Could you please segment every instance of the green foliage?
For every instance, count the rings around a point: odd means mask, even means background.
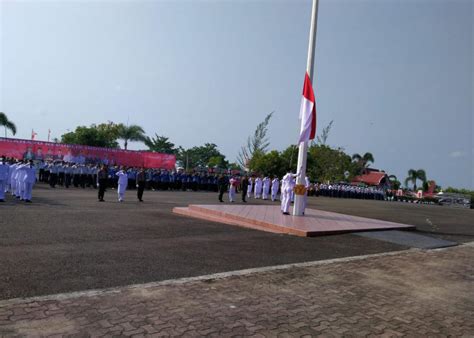
[[[474,205],[474,190],[465,189],[461,189],[450,187],[449,187],[445,189],[444,192],[449,193],[456,193],[470,196],[471,198],[471,205]]]
[[[119,145],[117,141],[120,125],[116,124],[112,122],[108,122],[97,125],[93,124],[89,127],[83,126],[78,126],[75,131],[66,133],[61,136],[61,143],[101,147],[114,148],[119,148]]]
[[[238,156],[237,160],[239,164],[242,168],[247,168],[249,164],[249,161],[253,158],[254,154],[260,153],[264,153],[267,151],[269,144],[268,138],[266,136],[268,129],[268,125],[272,116],[274,112],[272,112],[266,116],[264,120],[259,124],[257,126],[253,136],[248,137],[246,145],[242,146]]]
[[[313,181],[346,181],[356,175],[358,170],[358,166],[352,162],[351,157],[339,148],[334,149],[328,146],[316,144],[318,145],[311,145],[308,150],[307,165],[307,175]],[[296,172],[298,152],[297,146],[293,145],[281,152],[275,150],[268,153],[256,153],[249,163],[249,165],[253,171],[266,175],[274,175],[281,177],[290,170]],[[345,177],[345,172],[349,172],[349,178]]]
[[[13,122],[9,120],[6,114],[2,112],[0,112],[0,126],[4,127],[5,129],[5,138],[7,135],[7,130],[9,130],[11,131],[13,135],[15,135],[17,130],[16,127],[16,126]]]
[[[408,186],[409,182],[413,182],[413,190],[416,191],[417,189],[417,184],[416,186],[417,180],[418,180],[422,181],[423,185],[427,180],[426,178],[426,174],[425,170],[421,169],[416,170],[411,168],[408,172],[408,176],[405,180],[405,185]]]
[[[314,145],[309,147],[308,154],[307,171],[308,177],[312,180],[316,180],[321,182],[328,181],[334,182],[350,180],[358,173],[358,165],[352,161],[350,156],[344,152],[341,148],[332,148],[326,145]],[[347,171],[349,175],[346,179],[345,174]]]
[[[141,126],[135,125],[126,126],[122,124],[118,124],[118,138],[124,141],[124,149],[126,150],[128,146],[128,142],[131,141],[139,141],[143,142],[147,139],[146,138],[144,130]]]
[[[286,173],[284,159],[278,151],[274,150],[266,154],[259,152],[255,153],[253,157],[249,160],[249,166],[253,171],[266,176],[269,175],[276,175],[281,178]]]
[[[370,152],[366,152],[365,154],[361,156],[361,155],[357,153],[352,155],[352,159],[356,164],[358,168],[358,174],[362,174],[364,171],[366,167],[367,169],[370,165],[370,163],[374,163],[374,156]]]
[[[185,149],[181,147],[178,147],[177,160],[181,165],[187,169],[192,169],[198,167],[204,167],[209,166],[209,163],[213,164],[217,161],[225,168],[229,163],[225,160],[225,156],[218,149],[216,144],[212,143],[206,143],[202,146],[196,146],[189,149]],[[221,158],[221,160],[217,160],[217,156]]]
[[[225,157],[223,156],[214,156],[210,158],[207,164],[210,167],[216,168],[215,167],[219,168],[223,168],[227,167],[227,161],[225,161]]]
[[[321,136],[317,136],[317,143],[320,145],[326,145],[327,139],[328,137],[334,121],[332,119],[329,124],[322,130]]]
[[[178,150],[175,148],[175,144],[169,141],[169,138],[164,136],[160,136],[156,133],[154,138],[146,137],[144,141],[145,145],[150,149],[148,150],[161,153],[172,154],[176,154]]]
[[[397,190],[400,188],[401,184],[402,183],[398,180],[397,176],[393,175],[389,175],[388,178],[391,184],[391,188]]]

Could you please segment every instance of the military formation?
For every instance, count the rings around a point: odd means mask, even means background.
[[[223,196],[227,191],[229,203],[235,202],[239,192],[244,203],[250,198],[275,201],[281,201],[281,210],[284,215],[289,214],[290,205],[294,200],[294,193],[296,174],[288,173],[281,179],[273,176],[247,176],[205,173],[188,173],[178,170],[149,169],[87,164],[79,164],[60,161],[36,161],[26,160],[20,161],[3,157],[0,162],[0,202],[5,201],[5,193],[9,192],[14,198],[31,204],[33,186],[37,181],[47,184],[52,188],[59,186],[66,188],[89,188],[98,189],[98,201],[104,201],[106,189],[114,189],[117,193],[117,201],[124,202],[126,190],[136,190],[138,200],[142,203],[145,190],[161,190],[204,191],[219,192],[218,198],[220,202],[224,202]],[[305,203],[308,196],[317,196],[382,200],[386,199],[384,189],[373,187],[360,187],[347,184],[313,183],[306,176],[305,181]]]

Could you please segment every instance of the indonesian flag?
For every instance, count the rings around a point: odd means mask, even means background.
[[[315,98],[310,78],[307,72],[305,76],[300,112],[301,126],[300,134],[298,143],[305,142],[311,140],[315,138],[316,130],[316,113]]]

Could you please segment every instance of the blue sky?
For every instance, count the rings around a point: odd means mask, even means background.
[[[29,139],[32,127],[44,140],[50,127],[54,138],[77,126],[108,121],[137,123],[144,126],[147,133],[168,136],[174,143],[187,147],[214,141],[231,161],[236,158],[240,147],[267,113],[275,111],[269,130],[271,148],[281,150],[297,140],[299,107],[306,62],[311,0],[199,1],[24,1],[0,1],[0,62],[0,108],[18,125],[18,137]],[[342,147],[351,154],[369,151],[374,154],[376,166],[404,179],[409,168],[425,168],[428,176],[444,186],[474,188],[473,17],[474,6],[472,0],[320,0],[314,78],[318,115],[318,132],[333,119],[334,123],[328,142],[331,146]]]

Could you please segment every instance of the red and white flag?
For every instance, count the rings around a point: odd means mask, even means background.
[[[37,133],[33,131],[35,130],[32,129],[31,140],[34,140],[37,135]]]
[[[315,97],[310,78],[307,72],[305,76],[300,112],[301,126],[300,134],[298,143],[305,142],[311,140],[315,138],[316,130],[316,112]]]

